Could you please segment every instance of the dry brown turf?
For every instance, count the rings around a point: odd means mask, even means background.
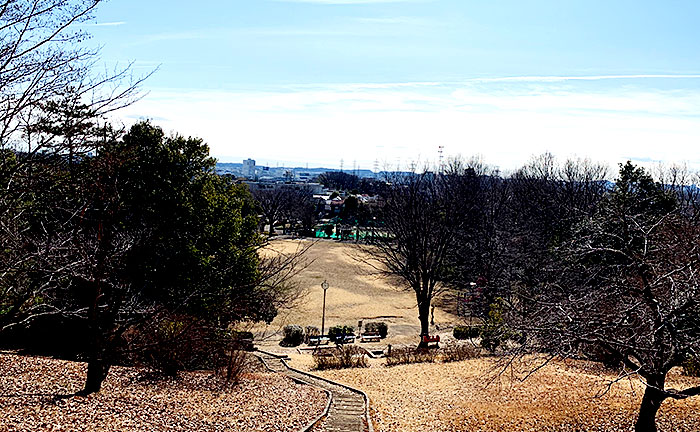
[[[316,372],[321,375],[366,391],[370,398],[377,430],[389,432],[418,431],[545,431],[615,432],[632,430],[644,388],[637,377],[620,381],[603,397],[596,397],[615,376],[592,363],[570,361],[552,363],[522,383],[518,379],[529,365],[518,366],[515,380],[510,378],[511,370],[487,386],[497,369],[492,358],[478,358],[472,360],[449,364],[418,364],[385,368],[382,359],[372,360],[369,369]],[[318,284],[327,277],[330,284],[327,301],[326,327],[335,324],[356,324],[356,320],[380,316],[392,316],[380,319],[389,323],[389,338],[374,346],[381,348],[388,343],[396,345],[415,343],[419,329],[414,296],[371,274],[371,270],[361,252],[356,251],[354,245],[323,240],[312,247],[306,256],[314,262],[295,279],[310,292],[302,304],[277,320],[277,324],[288,323],[320,326],[322,293]],[[682,401],[667,400],[663,404],[658,416],[660,431],[700,432],[700,396]],[[450,338],[449,326],[458,323],[458,318],[448,312],[436,309],[435,321],[441,328],[432,327],[431,332],[439,333],[444,340]],[[309,371],[313,364],[310,354],[300,354],[292,349],[283,349],[274,341],[268,341],[268,348],[286,352],[292,357],[291,365]],[[674,369],[668,383],[668,387],[683,388],[692,385],[700,385],[700,380],[683,377]],[[284,240],[272,242],[278,250],[295,250],[297,242]]]
[[[643,388],[637,377],[619,382],[605,396],[595,396],[607,387],[605,380],[616,378],[594,364],[580,361],[553,362],[523,382],[518,380],[534,363],[516,366],[517,378],[511,379],[510,370],[489,384],[498,370],[493,359],[479,358],[456,363],[440,364],[416,364],[386,368],[378,362],[366,369],[320,372],[322,376],[365,390],[370,398],[377,431],[428,431],[554,431],[607,432],[632,431]],[[700,397],[680,401],[667,400],[663,403],[658,416],[660,431],[700,432]],[[684,388],[690,385],[700,385],[700,379],[684,377],[674,370],[669,379],[669,387]]]
[[[86,370],[86,364],[38,357],[26,357],[0,352],[0,431],[259,431],[297,431],[322,412],[326,402],[325,394],[311,387],[299,385],[279,375],[257,372],[246,373],[239,386],[228,388],[208,373],[203,372],[183,374],[182,379],[151,382],[141,380],[143,372],[135,368],[113,367],[100,393],[84,397],[75,396],[62,399],[55,396],[74,393],[81,388]]]

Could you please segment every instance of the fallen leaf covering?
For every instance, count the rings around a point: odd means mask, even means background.
[[[364,390],[369,396],[375,428],[378,432],[409,431],[471,431],[475,432],[516,431],[552,432],[557,431],[606,432],[632,431],[644,388],[638,377],[626,378],[613,385],[607,393],[600,395],[617,376],[593,363],[580,361],[562,361],[552,362],[524,381],[519,380],[534,366],[534,359],[507,369],[499,375],[499,364],[492,358],[479,358],[450,364],[416,364],[387,367],[375,360],[370,368],[314,372],[327,378]],[[660,432],[700,432],[700,396],[679,401],[667,399],[662,405],[657,417]],[[669,375],[666,386],[680,389],[700,384],[700,379],[686,377],[674,370]]]
[[[85,397],[69,396],[81,389],[87,368],[86,364],[39,357],[28,357],[4,353],[0,355],[0,431],[297,431],[319,415],[325,406],[326,394],[310,386],[300,385],[283,376],[255,371],[245,373],[239,386],[227,386],[207,372],[184,373],[178,380],[144,380],[143,370],[126,367],[113,367],[100,393]]]

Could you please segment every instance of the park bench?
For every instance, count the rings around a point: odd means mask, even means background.
[[[361,334],[361,342],[379,342],[381,338],[379,333],[377,332],[366,332]]]
[[[328,344],[330,340],[328,337],[324,336],[309,336],[309,341],[308,345],[312,346],[319,345],[328,345]]]
[[[339,344],[354,343],[356,335],[352,334],[343,334],[335,341]]]
[[[427,335],[423,335],[421,338],[422,343],[428,345],[426,346],[430,347],[429,343],[433,343],[436,345],[432,346],[438,348],[438,344],[440,341],[440,336],[438,335],[431,336]]]

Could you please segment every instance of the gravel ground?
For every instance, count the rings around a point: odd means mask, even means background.
[[[232,388],[223,387],[219,380],[204,372],[187,373],[177,380],[144,381],[140,370],[133,368],[113,367],[100,393],[84,397],[55,398],[59,395],[69,395],[81,389],[86,370],[86,364],[38,357],[26,357],[0,352],[0,431],[264,431],[295,431],[307,424],[325,408],[325,393],[308,386],[299,385],[282,376],[255,371],[244,374],[241,384]]]
[[[530,369],[533,363],[516,365],[497,378],[495,360],[481,358],[461,362],[445,364],[415,364],[388,368],[375,360],[368,369],[315,372],[325,377],[336,380],[366,391],[370,399],[377,431],[571,431],[604,432],[632,431],[643,392],[643,387],[638,378],[626,379],[614,385],[606,395],[596,397],[606,386],[606,381],[614,378],[592,363],[573,361],[551,363],[524,381],[517,379]],[[700,431],[700,396],[682,401],[667,400],[663,404],[657,417],[660,431]],[[673,370],[668,381],[668,387],[683,388],[692,385],[700,385],[700,379],[690,379]]]

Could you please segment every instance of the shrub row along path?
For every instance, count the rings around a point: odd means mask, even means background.
[[[318,377],[290,368],[282,358],[258,351],[256,355],[261,359],[267,368],[274,372],[283,374],[297,381],[326,390],[330,393],[331,397],[328,415],[313,426],[313,431],[336,432],[372,432],[365,396],[360,392]]]

